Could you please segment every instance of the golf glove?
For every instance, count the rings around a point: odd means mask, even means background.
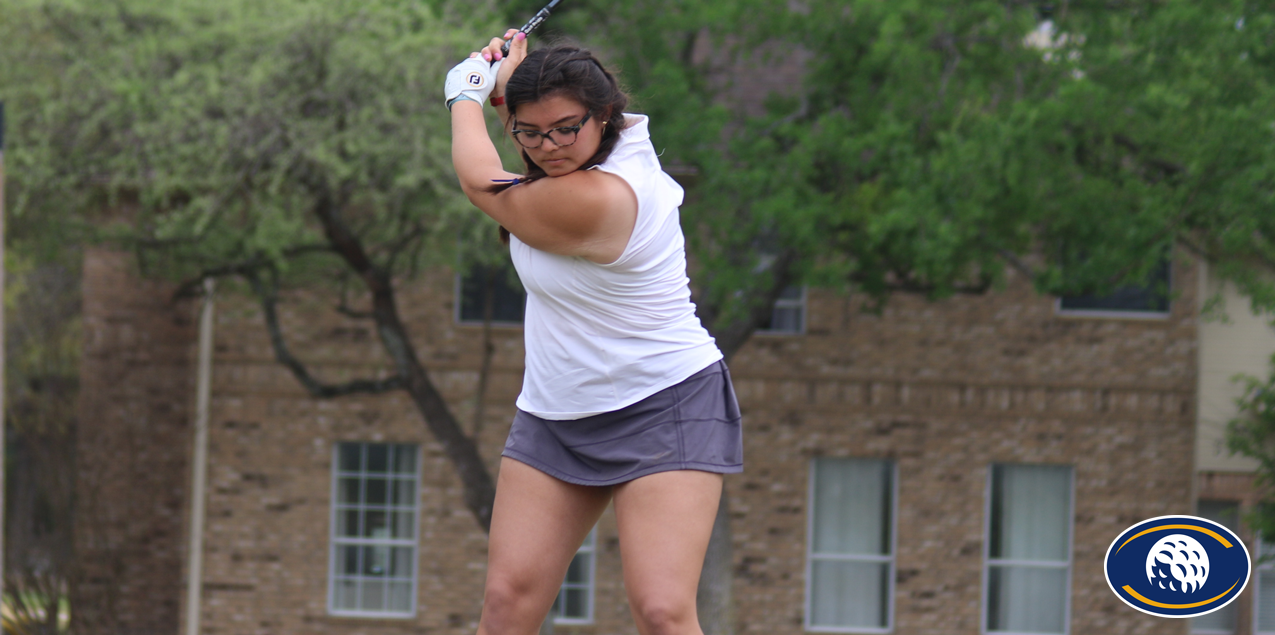
[[[503,60],[492,64],[480,56],[468,58],[454,67],[446,76],[445,89],[446,106],[450,109],[454,102],[460,99],[472,99],[481,105],[486,102],[495,85],[497,73]]]

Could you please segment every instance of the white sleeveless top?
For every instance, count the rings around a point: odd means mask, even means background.
[[[625,114],[629,124],[607,160],[594,168],[621,176],[635,192],[638,203],[637,221],[625,250],[615,262],[603,265],[578,257],[558,255],[538,250],[510,236],[511,259],[528,294],[525,322],[526,370],[517,408],[547,420],[570,420],[618,410],[682,381],[723,357],[714,340],[700,323],[691,300],[678,208],[683,200],[683,189],[662,170],[649,137],[647,116]]]

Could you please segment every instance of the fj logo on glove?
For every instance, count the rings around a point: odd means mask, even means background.
[[[485,77],[479,72],[474,71],[468,74],[466,81],[472,88],[482,88],[485,82]]]

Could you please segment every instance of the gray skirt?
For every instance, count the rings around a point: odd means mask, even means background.
[[[556,478],[570,483],[593,486],[615,485],[657,472],[677,470],[694,470],[718,473],[737,473],[742,471],[742,442],[741,417],[727,367],[718,361],[681,382],[620,410],[573,420],[547,420],[521,410],[517,412],[502,455],[526,464]]]

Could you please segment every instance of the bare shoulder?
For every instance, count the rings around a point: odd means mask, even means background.
[[[638,206],[636,194],[622,177],[600,170],[582,170],[561,176],[544,178],[506,190],[500,197],[510,208],[512,221],[504,226],[520,239],[535,248],[559,254],[582,256],[597,262],[612,262],[623,252],[636,221]]]

